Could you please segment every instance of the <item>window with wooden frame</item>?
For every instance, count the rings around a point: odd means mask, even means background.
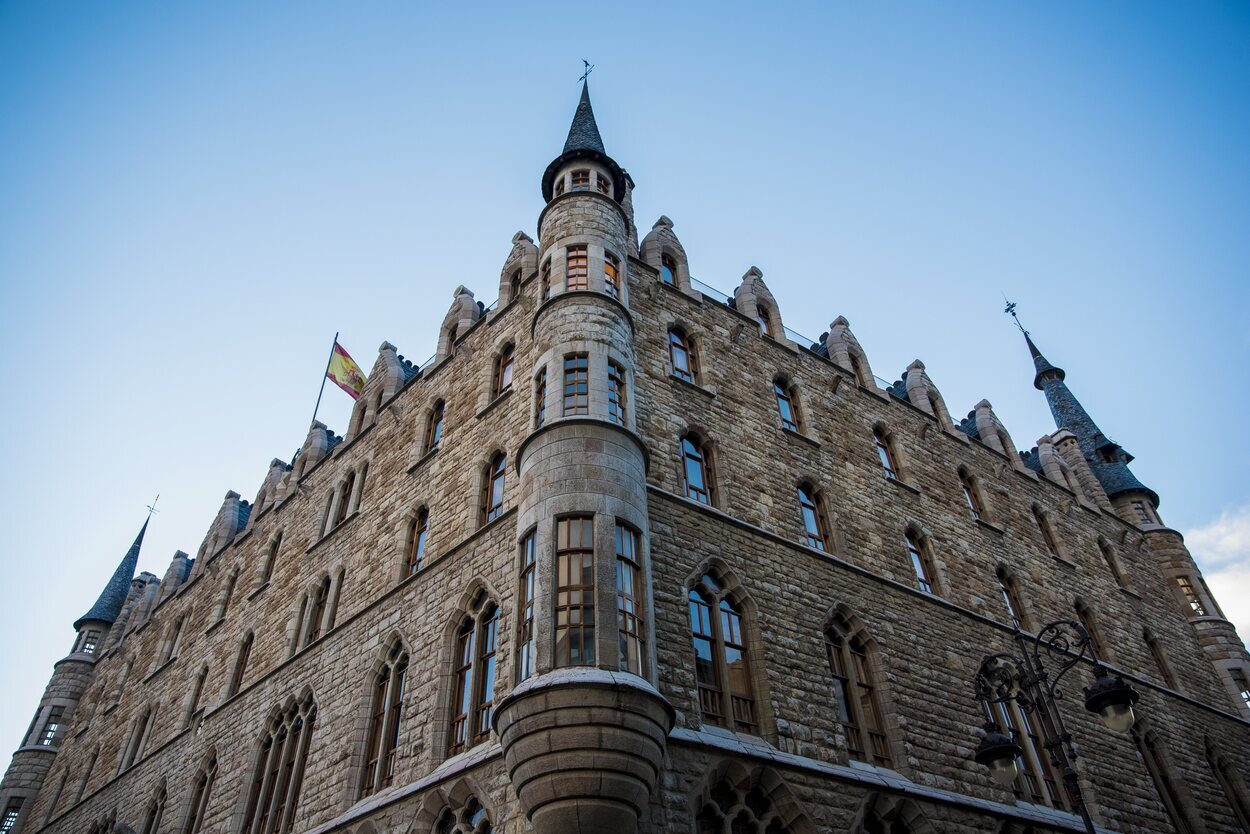
[[[615,299],[619,300],[620,296],[619,277],[619,259],[610,253],[605,252],[604,265],[605,290],[606,294]]]
[[[1040,738],[1035,720],[1032,715],[1020,709],[1015,700],[1008,703],[992,703],[992,717],[1020,748],[1021,753],[1017,760],[1018,775],[1013,785],[1013,791],[1017,798],[1030,802],[1066,810],[1068,806],[1067,796],[1058,781],[1054,765]]]
[[[644,594],[638,533],[632,528],[618,521],[615,530],[617,607],[619,655],[619,670],[641,676],[646,675],[646,623],[644,611]]]
[[[689,339],[684,331],[679,328],[671,328],[668,334],[669,356],[672,375],[687,382],[698,383],[698,368],[696,354]]]
[[[515,349],[513,345],[507,344],[496,361],[492,395],[499,396],[511,388],[514,367]]]
[[[677,264],[673,257],[666,253],[661,255],[660,262],[660,280],[665,284],[672,286],[676,286],[676,282]]]
[[[566,356],[564,360],[563,403],[563,416],[584,415],[589,414],[589,362],[587,353],[574,353]]]
[[[808,546],[821,550],[827,550],[829,542],[828,533],[828,525],[825,519],[820,496],[810,484],[802,483],[797,488],[797,496],[804,529],[805,542]]]
[[[449,730],[448,755],[453,756],[487,739],[490,733],[493,710],[499,608],[482,594],[473,604],[474,611],[465,615],[456,634],[454,680],[452,696],[453,714]]]
[[[536,378],[534,390],[534,395],[535,425],[537,429],[545,424],[546,412],[547,378],[547,372],[545,368],[539,372]]]
[[[332,529],[343,523],[347,517],[352,494],[355,486],[356,477],[355,472],[349,472],[337,491],[337,502],[335,512],[330,527]]]
[[[996,572],[996,576],[1005,606],[1013,624],[1021,628],[1025,628],[1024,608],[1019,598],[1014,578],[1004,569],[1000,567]]]
[[[558,667],[584,665],[594,665],[596,658],[595,633],[595,593],[593,519],[587,515],[559,519],[556,524],[555,643],[554,665]]]
[[[254,634],[249,632],[241,643],[237,655],[228,691],[228,696],[232,696],[238,693],[242,687],[254,641]]]
[[[984,513],[984,507],[981,499],[979,487],[974,477],[962,467],[959,472],[959,476],[962,493],[968,508],[974,520],[982,520]]]
[[[540,300],[545,301],[550,300],[552,293],[551,280],[550,276],[551,270],[551,262],[549,258],[542,266],[541,275],[541,287]]]
[[[610,197],[611,193],[611,180],[602,174],[597,172],[596,175],[596,182],[599,192]]]
[[[214,755],[208,763],[197,775],[193,787],[186,824],[183,830],[184,834],[199,834],[203,826],[206,815],[206,811],[217,769],[217,760]]]
[[[766,309],[760,307],[757,311],[757,321],[762,335],[769,338],[775,338],[771,316]]]
[[[1175,581],[1183,596],[1188,608],[1187,614],[1192,617],[1207,616],[1207,612],[1206,607],[1198,595],[1190,577],[1186,576],[1176,576]]]
[[[567,246],[566,253],[566,291],[588,290],[588,249],[586,245]]]
[[[1143,640],[1149,651],[1162,681],[1169,688],[1176,689],[1176,681],[1162,647],[1158,639],[1148,628],[1144,628],[1142,634]]]
[[[1134,727],[1132,734],[1140,755],[1154,784],[1167,816],[1179,834],[1194,834],[1195,830],[1183,810],[1186,804],[1162,756],[1156,735],[1151,731],[1141,731]]]
[[[424,566],[425,551],[429,528],[429,510],[422,506],[417,512],[409,524],[405,545],[405,566],[407,575],[417,574]]]
[[[534,637],[534,608],[536,596],[536,547],[535,534],[532,530],[523,540],[521,547],[521,568],[519,581],[518,612],[520,621],[518,629],[517,670],[517,683],[530,677],[536,671],[536,647]]]
[[[626,424],[626,388],[625,371],[619,363],[609,361],[608,366],[608,416],[611,421],[623,426]]]
[[[423,452],[428,453],[438,448],[443,433],[445,404],[443,400],[438,400],[431,410],[427,420],[426,432]]]
[[[893,438],[883,428],[879,427],[873,429],[874,444],[884,473],[887,479],[896,481],[900,477],[897,459],[893,446]]]
[[[358,798],[363,798],[393,784],[396,770],[405,689],[409,660],[407,654],[397,642],[390,650],[385,660],[374,676],[370,721],[367,738],[365,766]]]
[[[283,711],[271,721],[262,743],[247,804],[242,830],[256,834],[286,834],[293,829],[307,756],[316,717],[316,707],[310,696]]]
[[[522,271],[518,268],[512,274],[509,281],[509,302],[515,300],[521,295],[522,275]]]
[[[844,728],[849,758],[885,767],[893,767],[889,742],[885,733],[884,720],[865,637],[840,615],[827,628],[824,635],[826,655],[834,685],[837,715]]]
[[[798,433],[801,427],[800,415],[797,403],[797,393],[794,387],[787,384],[784,379],[774,380],[773,387],[774,393],[783,429]]]
[[[480,520],[482,524],[488,523],[502,515],[503,511],[506,471],[506,457],[501,451],[493,456],[484,473],[480,513]]]
[[[683,489],[686,496],[700,503],[715,505],[715,486],[709,450],[704,442],[697,435],[691,434],[681,438],[681,446]]]
[[[741,606],[725,588],[722,581],[712,572],[703,576],[688,593],[689,610],[696,660],[696,677],[699,694],[700,713],[706,723],[757,735],[759,730]],[[726,694],[729,699],[729,710],[724,709]]]
[[[571,177],[571,191],[579,191],[590,190],[591,178],[591,172],[586,169],[577,169],[572,172]]]
[[[936,585],[934,572],[926,539],[914,530],[909,530],[905,535],[905,542],[910,562],[912,566],[918,587],[924,592],[934,594]]]

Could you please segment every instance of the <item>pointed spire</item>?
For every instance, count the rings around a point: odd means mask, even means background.
[[[589,150],[602,154],[606,153],[594,115],[589,96],[587,81],[583,81],[583,87],[580,100],[573,118],[563,151],[565,153],[577,150]]]
[[[74,629],[78,630],[84,622],[93,621],[111,624],[116,620],[126,599],[134,576],[141,547],[150,519],[150,513],[130,548],[125,555],[93,606],[73,624]]]
[[[1039,390],[1044,390],[1041,377],[1048,372],[1056,375],[1059,380],[1063,380],[1066,375],[1063,369],[1053,365],[1044,357],[1031,339],[1030,333],[1023,331],[1032,358],[1034,362],[1036,374],[1033,385]]]

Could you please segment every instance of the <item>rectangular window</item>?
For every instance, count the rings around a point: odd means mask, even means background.
[[[44,725],[37,743],[41,746],[51,746],[54,742],[62,720],[65,709],[61,706],[53,706],[50,711]]]
[[[633,529],[618,523],[615,532],[617,597],[618,609],[619,658],[620,670],[641,676],[645,675],[645,620],[643,610],[643,587],[638,549],[638,535]]]
[[[84,636],[83,642],[80,651],[85,654],[94,654],[96,650],[100,636],[100,631],[92,629],[87,631]]]
[[[496,613],[486,617],[479,627],[478,648],[479,653],[478,662],[476,704],[473,736],[475,743],[487,737],[491,731],[493,712],[493,697],[495,685],[496,656],[499,618]]]
[[[596,173],[596,183],[599,191],[605,195],[611,196],[611,181],[601,173]]]
[[[454,702],[453,706],[454,712],[450,734],[450,742],[447,755],[455,755],[467,748],[468,728],[472,699],[472,675],[474,652],[475,624],[467,619],[457,635],[454,676],[455,682],[453,692]]]
[[[587,246],[582,245],[568,247],[566,254],[566,291],[588,290],[588,259]]]
[[[609,253],[605,253],[604,269],[605,279],[605,292],[611,297],[618,300],[620,296],[618,281],[619,269],[619,262],[617,258]]]
[[[716,641],[713,631],[711,607],[697,590],[689,593],[689,609],[694,647],[696,656],[696,675],[701,715],[704,721],[713,725],[724,726],[723,696],[720,684],[720,676],[716,655]]]
[[[518,681],[523,681],[535,672],[534,607],[536,588],[536,556],[535,535],[532,531],[525,538],[522,544],[522,566],[519,586],[519,611],[521,619],[518,635]]]
[[[1190,579],[1185,576],[1177,576],[1176,581],[1178,586],[1181,590],[1190,609],[1189,616],[1206,616],[1207,613],[1201,600],[1198,596]]]
[[[542,427],[545,423],[545,413],[547,373],[545,368],[539,374],[535,386],[535,415],[536,427]]]
[[[624,371],[622,367],[614,362],[610,362],[608,375],[609,389],[608,415],[610,420],[620,425],[625,425],[626,419],[626,387]]]
[[[557,522],[555,632],[555,666],[591,665],[595,663],[594,604],[593,522],[590,517],[563,518]]]
[[[3,816],[0,820],[0,834],[7,834],[15,829],[16,825],[24,800],[21,796],[9,800],[4,812]]]
[[[572,191],[590,190],[590,171],[585,169],[572,171]]]
[[[1132,506],[1136,513],[1141,523],[1148,524],[1152,522],[1143,502],[1139,501],[1133,501]]]
[[[564,362],[564,387],[563,412],[565,416],[578,415],[584,415],[589,413],[588,372],[588,354],[584,353],[567,355]]]
[[[758,723],[754,715],[754,704],[741,615],[723,601],[720,607],[721,621],[721,632],[723,636],[725,664],[728,672],[734,728],[739,731],[754,734],[758,732]]]

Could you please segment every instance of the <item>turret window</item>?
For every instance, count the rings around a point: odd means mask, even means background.
[[[535,534],[531,531],[522,542],[521,563],[521,570],[519,582],[518,609],[520,624],[518,630],[518,663],[517,676],[518,682],[526,679],[533,674],[536,668],[534,633],[534,607],[536,595],[536,553]]]
[[[590,190],[591,176],[591,171],[584,169],[573,170],[571,177],[571,189],[575,191]]]
[[[551,280],[550,276],[551,270],[551,262],[549,258],[542,266],[541,277],[541,301],[548,301],[551,297]],[[559,184],[562,190],[563,185],[562,180]]]
[[[935,593],[935,579],[927,544],[915,531],[908,531],[905,535],[905,542],[908,554],[919,589],[927,593]]]
[[[359,797],[364,797],[393,784],[397,761],[406,678],[409,662],[407,653],[397,644],[391,650],[385,662],[374,677],[372,706],[366,753],[366,762]]]
[[[1187,613],[1192,617],[1207,616],[1207,611],[1205,606],[1196,591],[1190,578],[1186,576],[1178,576],[1175,581],[1183,596],[1189,609]]]
[[[823,510],[820,505],[820,498],[812,487],[801,483],[797,489],[798,500],[804,528],[805,541],[808,546],[821,550],[828,550],[827,523],[824,518]]]
[[[676,286],[676,279],[677,265],[674,259],[668,254],[661,254],[660,278],[663,283],[672,286]]]
[[[52,746],[55,741],[63,719],[64,711],[64,707],[57,705],[50,708],[42,730],[37,741],[37,745],[42,746]]]
[[[618,522],[615,531],[617,601],[618,607],[619,669],[643,677],[646,665],[645,654],[646,639],[642,575],[639,553],[638,535],[635,530]]]
[[[494,520],[502,514],[503,509],[506,467],[506,456],[502,453],[497,453],[492,459],[486,470],[482,493],[481,522],[485,524]]]
[[[700,714],[706,723],[753,734],[758,732],[751,672],[746,648],[742,610],[715,575],[708,573],[687,593],[696,661],[696,677],[699,695]],[[728,713],[724,701],[727,692],[730,700]]]
[[[679,329],[675,328],[670,330],[668,336],[671,371],[674,376],[687,382],[698,383],[698,374],[696,356],[690,341],[684,332]]]
[[[565,416],[584,415],[589,414],[589,368],[588,353],[577,353],[566,356],[564,362],[564,371],[563,412]]]
[[[1144,501],[1133,501],[1131,504],[1134,511],[1137,516],[1140,523],[1145,524],[1152,524],[1153,520],[1146,508]]]
[[[100,637],[100,631],[95,629],[88,629],[83,635],[82,641],[78,650],[84,654],[95,654]]]
[[[620,295],[619,282],[619,260],[613,255],[609,253],[605,253],[604,267],[605,287],[606,294],[615,299],[619,299]]]
[[[542,427],[545,423],[546,414],[547,372],[544,367],[539,373],[536,379],[534,392],[535,423],[536,427]]]
[[[610,196],[611,192],[611,181],[601,173],[596,173],[596,182],[598,190],[603,194]]]
[[[24,801],[24,797],[15,797],[10,799],[0,820],[0,834],[8,834],[15,829]]]
[[[1239,696],[1242,705],[1245,709],[1250,710],[1250,678],[1244,670],[1235,668],[1230,670],[1230,675]]]
[[[714,483],[708,453],[704,445],[696,435],[687,435],[681,439],[681,448],[683,484],[686,497],[701,503],[710,505],[715,503]]]
[[[568,247],[566,253],[566,291],[588,290],[588,255],[587,246],[582,245]]]
[[[608,379],[608,416],[611,421],[620,425],[624,426],[626,422],[626,385],[624,369],[618,364],[614,362],[609,362]]]
[[[555,666],[594,665],[596,656],[594,617],[595,599],[593,537],[593,520],[589,517],[561,518],[557,523],[555,626]]]
[[[883,767],[892,767],[892,760],[868,654],[867,645],[862,635],[855,632],[845,620],[840,617],[825,630],[826,655],[834,685],[837,715],[844,728],[849,759],[870,762]]]
[[[782,380],[776,380],[773,385],[774,392],[783,429],[797,433],[800,429],[800,420],[794,388],[788,385]]]
[[[407,537],[405,563],[407,575],[412,575],[418,573],[424,565],[425,552],[428,535],[429,519],[428,509],[422,507],[411,521]]]
[[[559,196],[565,193],[565,182],[563,177],[556,181],[554,192],[555,196]]]

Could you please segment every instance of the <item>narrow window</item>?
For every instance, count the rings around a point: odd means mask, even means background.
[[[283,536],[281,531],[274,537],[263,565],[261,580],[262,585],[268,583],[272,577],[280,550]]]
[[[142,830],[143,834],[157,834],[162,820],[167,800],[166,788],[162,787],[149,807]],[[1,827],[0,831],[4,831]]]
[[[866,641],[840,617],[825,632],[826,654],[834,684],[838,717],[844,728],[850,758],[892,768],[892,760],[882,718],[882,714],[868,657]]]
[[[481,610],[477,617],[465,614],[456,636],[454,680],[452,695],[453,718],[449,729],[448,756],[454,756],[489,737],[493,712],[498,626],[498,607],[480,594],[474,605]]]
[[[596,172],[596,178],[597,188],[602,194],[610,196],[611,192],[611,181],[601,173]]]
[[[318,639],[322,633],[322,626],[328,604],[331,581],[328,576],[323,578],[313,598],[313,602],[309,616],[307,635],[305,645],[309,645]]]
[[[498,396],[511,388],[512,382],[515,350],[512,345],[507,345],[497,360],[494,381],[494,395]]]
[[[425,550],[428,533],[428,510],[423,507],[417,513],[410,524],[406,544],[406,557],[405,561],[408,575],[414,575],[423,568]]]
[[[926,593],[935,593],[934,586],[934,574],[926,542],[915,533],[909,530],[905,535],[906,546],[916,579],[918,587]]]
[[[1176,689],[1176,681],[1158,640],[1147,628],[1143,633],[1143,639],[1149,650],[1161,679],[1169,688]]]
[[[589,372],[588,353],[577,353],[566,356],[564,363],[564,389],[563,412],[565,416],[589,414]]]
[[[201,830],[205,821],[206,811],[217,767],[217,762],[215,756],[210,762],[196,777],[192,793],[187,822],[184,828],[184,834],[198,834]]]
[[[24,797],[15,797],[10,799],[6,806],[3,817],[0,817],[0,834],[8,834],[16,828],[17,821],[24,801]]]
[[[588,289],[588,251],[586,245],[568,246],[566,253],[566,291],[584,290]]]
[[[98,745],[93,751],[91,756],[85,768],[77,789],[74,801],[75,804],[80,801],[88,785],[95,766],[98,761],[100,751]]]
[[[580,169],[572,171],[571,180],[571,190],[576,191],[590,190],[590,171],[585,169]]]
[[[509,282],[509,290],[510,292],[509,301],[515,300],[519,297],[521,292],[522,274],[521,268],[513,272]]]
[[[427,420],[425,444],[424,453],[428,453],[438,448],[443,430],[445,404],[440,399],[434,406]]]
[[[604,267],[605,283],[605,290],[606,294],[615,299],[619,299],[620,295],[619,282],[619,260],[613,255],[609,253],[605,253]]]
[[[190,726],[195,715],[199,708],[199,703],[202,696],[203,688],[208,675],[208,666],[202,667],[193,684],[187,703],[186,711],[183,720],[183,728],[185,729]]]
[[[1238,668],[1230,669],[1230,675],[1237,690],[1243,706],[1250,711],[1250,680],[1244,670]]]
[[[1166,767],[1153,734],[1148,732],[1142,733],[1134,732],[1133,734],[1140,754],[1153,781],[1168,817],[1179,834],[1193,834],[1193,829],[1182,811],[1185,804],[1179,794],[1171,776]]]
[[[186,622],[185,615],[173,625],[162,663],[169,662],[176,659],[181,646],[181,642]]]
[[[231,696],[239,692],[244,680],[255,636],[250,632],[244,639],[239,649],[228,692]]]
[[[873,432],[874,441],[881,465],[887,479],[894,480],[898,479],[899,475],[891,440],[881,428],[875,428]]]
[[[483,487],[481,516],[483,524],[492,521],[500,516],[503,512],[503,508],[506,468],[506,456],[502,453],[496,453],[486,471]]]
[[[782,425],[784,429],[794,432],[800,431],[800,419],[794,395],[794,389],[785,385],[783,381],[779,380],[774,382],[773,386]]]
[[[626,386],[624,369],[616,362],[609,362],[608,377],[608,416],[611,421],[620,425],[624,426],[626,422]]]
[[[1219,756],[1212,750],[1208,749],[1207,754],[1209,763],[1217,780],[1220,785],[1239,824],[1244,831],[1250,832],[1250,807],[1242,793],[1235,778],[1231,767],[1226,758]]]
[[[1186,576],[1177,576],[1176,582],[1182,593],[1189,608],[1188,614],[1192,617],[1207,616],[1206,608],[1197,594],[1190,578]]]
[[[769,338],[774,338],[773,326],[769,313],[761,307],[757,312],[757,320],[762,335]]]
[[[688,594],[692,633],[696,657],[696,676],[699,688],[700,708],[703,719],[710,724],[730,727],[738,731],[755,734],[758,730],[750,668],[745,642],[743,618],[740,608],[713,574],[706,574]],[[730,708],[727,715],[724,708],[724,693],[729,693]]]
[[[64,713],[64,708],[58,705],[51,707],[37,742],[38,746],[53,746],[62,722]]]
[[[1104,561],[1119,587],[1123,588],[1127,588],[1126,582],[1120,567],[1119,562],[1114,552],[1108,543],[1100,539],[1098,542],[1099,549]]]
[[[536,427],[542,427],[545,423],[545,411],[547,388],[547,372],[545,368],[538,375],[535,386],[535,417]]]
[[[1132,501],[1132,507],[1139,520],[1143,524],[1148,524],[1152,523],[1152,519],[1146,508],[1144,502],[1140,501]]]
[[[466,617],[457,634],[455,660],[453,698],[454,711],[451,724],[448,755],[453,756],[466,749],[468,738],[468,726],[472,704],[472,679],[476,625],[471,618]]]
[[[798,499],[805,532],[805,541],[808,546],[827,551],[827,527],[820,504],[819,497],[809,485],[799,485],[797,489]]]
[[[476,677],[473,739],[475,743],[485,740],[490,735],[493,715],[493,703],[496,674],[496,659],[499,615],[497,606],[490,605],[482,617],[477,640],[478,654],[476,661]]]
[[[709,505],[714,504],[714,489],[711,468],[706,450],[696,435],[689,435],[681,439],[682,468],[685,494],[690,499]]]
[[[84,634],[80,650],[81,653],[88,654],[95,654],[100,637],[100,630],[88,629]]]
[[[645,652],[646,640],[642,575],[638,550],[638,535],[635,530],[618,522],[615,529],[616,571],[618,618],[619,670],[645,676]]]
[[[555,667],[595,664],[593,522],[591,517],[561,518],[557,523],[555,630]]]
[[[984,513],[982,503],[980,499],[978,487],[973,477],[965,471],[960,471],[960,482],[963,495],[972,517],[976,520],[981,520]]]
[[[994,712],[999,723],[1021,749],[1021,755],[1017,760],[1019,775],[1013,788],[1017,797],[1038,804],[1048,805],[1062,809],[1067,809],[1066,796],[1060,789],[1049,754],[1042,743],[1034,720],[1031,715],[1021,710],[1015,702],[993,704]]]
[[[698,591],[692,589],[688,594],[692,633],[696,659],[696,675],[701,713],[704,720],[711,724],[724,726],[723,692],[720,680],[720,665],[712,614],[711,602]]]
[[[554,192],[555,196],[559,196],[565,193],[565,182],[562,176],[556,183]]]
[[[1054,558],[1061,559],[1063,558],[1048,517],[1035,507],[1033,510],[1033,514],[1047,549]]]
[[[1097,657],[1106,658],[1105,646],[1095,625],[1093,615],[1089,608],[1082,602],[1078,600],[1075,606],[1075,612],[1080,623],[1089,636],[1090,644]]]
[[[305,765],[317,709],[309,699],[292,706],[274,719],[262,744],[256,772],[249,797],[243,830],[264,834],[286,834],[293,829]]]
[[[336,527],[341,524],[346,520],[349,510],[349,506],[355,486],[356,477],[355,472],[349,472],[339,490],[337,507],[332,525],[332,527]]]
[[[1013,624],[1024,629],[1024,610],[1018,597],[1015,582],[1001,567],[997,572],[997,577],[1005,606]]]
[[[373,697],[366,755],[366,764],[359,796],[362,798],[393,784],[397,760],[405,685],[409,661],[406,653],[397,645],[390,652],[385,662],[374,678]]]
[[[548,301],[551,297],[551,282],[550,278],[551,264],[550,258],[542,265],[541,278],[541,301]]]
[[[697,383],[698,379],[697,367],[695,354],[685,333],[677,329],[672,329],[668,333],[670,363],[673,375],[687,382]]]
[[[676,286],[676,277],[677,266],[675,261],[669,254],[661,254],[660,278],[663,283],[672,286]]]
[[[536,556],[535,533],[531,531],[522,542],[522,563],[519,584],[519,605],[520,625],[518,631],[518,666],[517,679],[522,682],[535,672],[534,614],[536,570]]]

